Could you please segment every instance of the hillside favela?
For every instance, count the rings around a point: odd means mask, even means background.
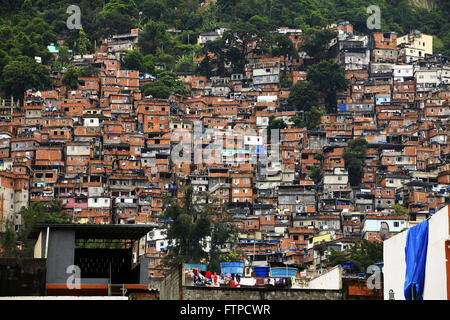
[[[414,1],[362,0],[89,0],[4,0],[0,12],[0,300],[187,300],[180,315],[269,314],[270,305],[257,305],[257,301],[354,300],[450,300],[450,125],[450,2],[443,0]],[[242,305],[227,305],[221,310],[195,308],[186,303],[196,300],[243,300]]]

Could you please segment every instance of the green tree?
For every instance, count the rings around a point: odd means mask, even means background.
[[[110,0],[101,10],[98,14],[98,20],[96,28],[104,30],[103,35],[111,35],[129,32],[131,28],[136,26],[139,15],[139,11],[136,4],[133,0]]]
[[[329,267],[333,267],[340,264],[347,262],[351,262],[349,260],[349,256],[348,252],[344,251],[338,251],[333,248],[330,248],[330,255],[329,255],[327,264]]]
[[[79,55],[86,55],[91,49],[91,43],[83,29],[82,27],[79,31],[79,36],[77,42],[77,51]]]
[[[303,117],[301,116],[295,116],[290,119],[294,123],[294,127],[299,128],[306,128],[311,131],[315,131],[318,129],[321,122],[321,117],[327,113],[323,110],[321,110],[315,106],[312,106],[310,110],[305,112],[304,113]]]
[[[19,232],[15,232],[12,222],[8,222],[6,231],[0,239],[2,248],[5,250],[3,257],[32,258],[34,255],[34,239],[29,239],[29,235],[37,223],[54,223],[58,224],[71,222],[60,200],[53,200],[48,207],[39,202],[33,202],[27,207],[22,207],[19,213],[22,219],[22,224],[19,228]],[[21,251],[16,248],[17,241],[23,243],[23,248]]]
[[[136,3],[132,0],[110,0],[103,8],[101,12],[100,13],[101,15],[106,14],[113,12],[119,12],[126,15],[131,16],[137,16],[139,12],[137,8]]]
[[[99,74],[99,70],[92,65],[91,64],[85,67],[78,68],[71,64],[69,64],[63,74],[62,78],[62,82],[65,87],[69,90],[74,90],[78,88],[79,84],[78,78],[89,77],[97,77]]]
[[[156,58],[153,55],[149,54],[147,55],[145,55],[143,59],[143,72],[147,73],[152,74],[155,72],[155,62]]]
[[[258,15],[254,15],[249,19],[249,23],[253,25],[255,27],[257,34],[260,38],[269,37],[270,35],[271,27],[269,19],[267,17],[263,17]]]
[[[272,131],[275,130],[279,130],[286,129],[288,126],[284,121],[283,119],[278,119],[274,116],[271,116],[269,119],[269,124],[267,128],[267,138],[268,142],[271,142],[272,140]]]
[[[220,272],[220,262],[223,262],[221,254],[221,247],[226,244],[231,240],[229,239],[234,239],[237,233],[236,228],[232,224],[228,223],[222,219],[221,219],[213,224],[211,235],[211,246],[209,254],[209,258],[208,269],[212,272]]]
[[[249,23],[255,27],[256,31],[256,36],[259,48],[258,53],[264,53],[268,52],[270,47],[272,47],[273,37],[271,30],[272,30],[271,24],[268,18],[257,15],[253,15],[249,20]]]
[[[20,56],[9,62],[3,69],[0,86],[6,95],[7,96],[13,96],[17,99],[18,98],[22,99],[26,90],[31,89],[43,89],[48,88],[51,84],[51,79],[49,74],[49,70],[42,65],[38,63],[33,59],[25,56]]]
[[[79,68],[79,76],[82,77],[98,77],[100,72],[100,70],[95,67],[91,64],[90,64],[85,67]]]
[[[215,74],[219,76],[226,76],[225,64],[227,60],[232,60],[233,65],[236,70],[236,65],[241,65],[246,64],[242,62],[242,56],[240,51],[238,48],[238,54],[235,53],[235,49],[233,49],[233,57],[226,53],[228,52],[226,49],[225,39],[220,39],[213,41],[208,41],[204,46],[202,52],[205,56],[208,56],[208,53],[212,53],[214,55],[214,59],[209,62],[214,65],[216,70]]]
[[[349,181],[351,186],[359,186],[361,182],[362,178],[362,168],[365,162],[367,152],[368,144],[366,140],[362,138],[358,138],[349,141],[343,153],[343,157],[345,161],[345,166],[348,171]]]
[[[280,77],[280,88],[290,88],[292,85],[292,80],[289,79],[288,73],[283,70]]]
[[[341,252],[331,249],[331,253],[328,259],[327,266],[334,266],[346,262],[350,262],[354,264],[354,272],[359,273],[365,273],[370,265],[383,261],[383,243],[373,242],[364,239],[355,243],[355,244],[345,251]]]
[[[313,183],[318,184],[322,179],[323,172],[322,169],[323,168],[317,167],[316,166],[311,169],[310,178],[315,182]]]
[[[156,55],[157,53],[157,49],[165,50],[170,49],[172,45],[172,41],[167,31],[167,26],[161,22],[156,22],[151,20],[144,25],[143,32],[139,38],[139,45],[145,55],[149,54]]]
[[[269,123],[268,130],[273,129],[285,129],[287,128],[287,124],[285,123],[283,119],[279,119],[274,116],[271,116],[269,119]]]
[[[123,56],[121,66],[123,69],[130,70],[137,70],[141,72],[145,72],[145,70],[144,57],[140,51],[136,50],[130,50]]]
[[[197,68],[197,72],[204,76],[208,79],[212,76],[212,70],[211,61],[208,55],[206,55],[204,59],[200,62]]]
[[[55,199],[51,201],[47,210],[47,214],[45,217],[44,221],[47,223],[55,223],[59,224],[68,223],[70,219],[70,218],[60,199]]]
[[[317,153],[314,155],[314,159],[321,162],[320,163],[319,166],[315,166],[311,169],[310,178],[317,184],[322,180],[323,174],[323,165],[324,155],[321,153]]]
[[[151,96],[154,98],[164,99],[168,99],[170,97],[171,91],[169,87],[165,85],[160,82],[150,82],[142,86],[142,91],[145,97],[146,96]]]
[[[275,56],[282,56],[284,59],[284,70],[287,71],[287,62],[289,58],[298,58],[299,56],[294,44],[293,43],[290,38],[289,39],[286,35],[280,34],[276,34],[273,38],[273,43],[277,46],[272,49],[272,55]]]
[[[362,240],[361,242],[350,248],[351,256],[350,254],[351,259],[350,261],[354,263],[355,267],[355,271],[358,272],[365,273],[368,267],[373,264],[379,262],[383,261],[383,243],[371,242],[366,240]]]
[[[394,204],[393,208],[394,210],[393,214],[396,215],[406,215],[408,214],[408,210],[404,207],[399,204]]]
[[[232,47],[226,49],[225,58],[226,62],[231,64],[231,67],[232,73],[244,73],[245,65],[245,59],[243,59],[241,52],[237,47],[232,46]],[[224,73],[220,73],[225,75],[225,71]],[[224,70],[225,66],[223,66]],[[220,63],[222,62],[221,60]]]
[[[336,96],[337,92],[342,91],[346,89],[348,85],[348,81],[345,77],[345,72],[343,68],[339,64],[334,61],[330,60],[325,60],[327,61],[322,61],[317,64],[308,67],[307,72],[307,80],[314,84],[315,87],[319,89],[322,94],[326,96],[325,100],[328,113],[334,113],[336,110]]]
[[[192,72],[195,70],[195,66],[193,60],[193,56],[191,55],[185,55],[181,56],[177,63],[176,67],[176,71],[179,72]]]
[[[24,0],[20,8],[20,14],[23,19],[28,19],[32,17],[36,14],[36,7],[33,5],[32,0]]]
[[[174,56],[170,54],[163,52],[159,52],[161,53],[157,56],[156,61],[163,64],[164,65],[166,70],[173,71],[174,68],[176,64],[176,60]]]
[[[294,85],[292,86],[287,100],[288,104],[295,107],[297,110],[304,111],[309,111],[313,105],[314,106],[318,104],[318,93],[317,88],[315,84],[309,81],[299,81]]]
[[[59,49],[58,56],[58,61],[63,65],[67,65],[70,61],[70,57],[69,48],[65,46],[63,46]]]
[[[14,224],[12,220],[7,220],[5,223],[5,231],[1,234],[0,235],[0,247],[2,252],[0,253],[0,257],[5,258],[13,258],[19,256],[19,251],[17,247],[17,237],[16,233],[14,229]]]
[[[151,95],[156,98],[167,99],[172,92],[184,96],[190,96],[191,92],[186,88],[175,73],[167,71],[160,70],[156,73],[157,81],[149,82],[140,87],[142,91],[145,96]]]
[[[242,253],[233,251],[230,251],[226,253],[221,255],[220,257],[220,261],[223,262],[230,262],[243,261],[244,257]]]
[[[176,243],[169,251],[167,258],[166,264],[170,266],[176,266],[182,263],[199,263],[208,257],[202,246],[202,242],[207,236],[211,234],[211,223],[207,212],[201,212],[193,202],[193,188],[189,186],[184,195],[181,205],[168,198],[164,198],[167,205],[164,214],[165,219],[171,219],[167,226],[167,231],[166,235],[168,240],[172,240]]]
[[[312,28],[305,31],[303,35],[303,43],[301,46],[301,50],[305,52],[316,62],[330,58],[329,53],[329,44],[334,37],[336,37],[336,33],[333,30]]]
[[[8,54],[5,50],[0,49],[0,78],[1,80],[1,76],[4,66],[5,66],[9,63],[10,59],[10,58]]]
[[[62,78],[62,82],[65,87],[70,90],[72,90],[77,89],[79,85],[78,78],[80,75],[80,70],[72,65],[68,65],[68,66],[64,72]]]
[[[313,160],[317,160],[322,162],[324,160],[324,156],[323,153],[316,153],[313,158],[315,159]]]
[[[249,52],[249,44],[254,41],[258,39],[257,36],[258,31],[257,31],[256,27],[249,22],[239,22],[232,25],[231,29],[226,31],[223,36],[224,44],[227,44],[227,46],[235,46],[239,48],[241,53],[241,61],[244,61],[244,64],[247,63],[247,56]]]
[[[321,117],[326,114],[325,110],[321,110],[315,106],[313,106],[310,110],[305,112],[305,125],[308,130],[312,131],[316,131],[321,123]]]
[[[156,75],[158,79],[157,81],[166,86],[172,91],[177,94],[183,95],[184,96],[190,96],[191,92],[187,89],[177,75],[173,72],[163,70],[159,70]]]
[[[141,6],[140,6],[142,10],[144,16],[149,18],[150,19],[155,21],[159,21],[163,20],[163,18],[169,14],[169,9],[166,4],[165,1],[159,0],[145,0]]]

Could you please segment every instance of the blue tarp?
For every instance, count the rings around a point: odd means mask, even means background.
[[[411,299],[423,300],[423,294],[425,275],[426,260],[428,241],[428,220],[426,220],[421,223],[413,227],[408,230],[405,252],[406,264],[406,271],[404,289],[404,295],[406,300],[413,300]],[[413,297],[413,290],[415,290],[415,297]]]
[[[354,264],[350,262],[345,262],[341,264],[343,269],[352,269],[354,268]]]

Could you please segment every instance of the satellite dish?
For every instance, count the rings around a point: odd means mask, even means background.
[[[380,236],[383,241],[387,239],[389,235],[389,226],[386,221],[381,223],[380,232]]]

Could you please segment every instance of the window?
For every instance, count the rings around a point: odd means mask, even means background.
[[[399,227],[399,222],[394,222],[394,227]]]

